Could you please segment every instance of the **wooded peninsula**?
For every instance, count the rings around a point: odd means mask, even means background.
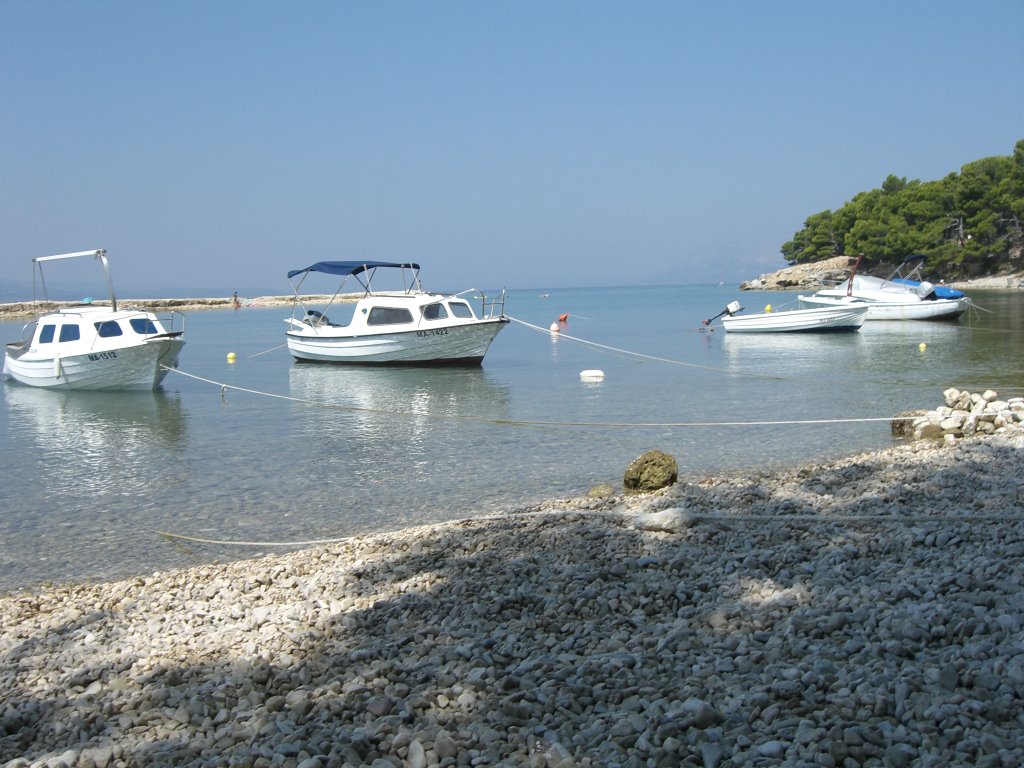
[[[861,272],[880,272],[893,267],[914,253],[927,255],[925,273],[942,274],[955,280],[1017,272],[1024,268],[1024,139],[1016,141],[1012,156],[996,156],[976,160],[939,180],[923,182],[889,175],[880,188],[857,194],[837,211],[825,210],[810,216],[792,239],[781,246],[782,254],[790,265],[805,264],[842,256],[863,255]]]

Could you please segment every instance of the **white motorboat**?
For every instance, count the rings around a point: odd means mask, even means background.
[[[971,307],[971,300],[960,291],[919,279],[924,257],[917,255],[905,260],[887,279],[857,274],[860,258],[856,262],[849,278],[835,287],[823,289],[810,296],[800,295],[798,301],[800,306],[806,308],[847,306],[865,304],[869,307],[867,320],[955,320]],[[907,275],[902,274],[903,267],[914,265]]]
[[[732,302],[718,317],[722,317],[722,325],[727,333],[834,333],[858,331],[864,323],[868,310],[868,306],[852,306],[826,307],[764,312],[755,314],[739,315],[743,308],[736,302]],[[704,321],[705,325],[711,324],[709,320]]]
[[[184,317],[173,311],[164,319],[145,309],[119,308],[112,284],[105,249],[33,258],[33,269],[37,270],[45,294],[42,267],[48,261],[85,257],[95,258],[103,267],[110,296],[109,305],[90,302],[57,308],[42,314],[24,328],[22,340],[6,344],[3,372],[5,377],[32,387],[68,390],[151,390],[159,386],[169,369],[177,366],[179,353],[184,344]],[[174,329],[176,317],[180,322],[180,330]]]
[[[504,314],[504,289],[497,297],[489,299],[475,288],[452,295],[426,292],[421,287],[418,264],[374,261],[327,261],[289,272],[295,297],[286,337],[289,352],[298,361],[383,365],[480,365],[494,338],[510,321]],[[314,272],[342,277],[341,284],[323,309],[309,309],[299,290],[306,278]],[[392,276],[400,273],[402,288],[378,291],[372,284],[378,270],[385,270]],[[353,304],[342,291],[350,278],[356,281],[360,289]],[[465,295],[477,295],[480,300],[480,315],[476,314]]]
[[[868,307],[867,320],[955,320],[970,308],[973,302],[967,297],[960,298],[924,300],[920,299],[894,300],[873,300],[858,296],[825,296],[820,292],[811,296],[798,296],[798,302],[802,308],[824,308],[862,305]]]

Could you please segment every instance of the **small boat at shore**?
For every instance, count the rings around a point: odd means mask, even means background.
[[[161,384],[169,368],[177,367],[179,354],[184,344],[184,317],[172,311],[167,318],[160,318],[146,309],[119,308],[112,284],[105,249],[94,250],[34,258],[32,267],[37,271],[45,293],[42,268],[46,262],[76,258],[95,258],[103,268],[110,297],[109,305],[85,301],[80,304],[62,307],[44,313],[24,327],[22,340],[6,344],[3,371],[4,377],[32,387],[66,390],[152,390]],[[180,318],[180,330],[174,330],[175,318]]]
[[[920,273],[925,256],[916,255],[907,259],[887,278],[856,274],[861,260],[857,260],[848,279],[834,287],[823,289],[810,296],[800,295],[798,301],[802,308],[823,308],[862,305],[868,306],[867,320],[957,320],[972,304],[971,300],[960,291],[923,280]],[[909,271],[904,275],[903,270],[910,266]]]
[[[743,309],[738,302],[731,302],[722,313],[713,318],[703,321],[704,325],[709,325],[715,319],[722,317],[721,323],[727,333],[838,333],[858,331],[864,323],[868,310],[867,306],[850,306],[811,308],[779,311],[768,311],[756,314],[740,315]]]
[[[475,288],[454,295],[432,293],[422,290],[418,264],[374,261],[324,261],[288,273],[295,297],[286,337],[288,349],[297,361],[369,365],[419,365],[423,366],[480,365],[494,338],[511,321],[503,315],[505,290],[491,300]],[[343,280],[325,307],[317,309],[307,308],[298,290],[312,272],[340,276]],[[378,290],[372,285],[378,270],[401,275],[402,288],[397,290]],[[343,289],[349,279],[355,280],[360,289],[351,310],[344,306]],[[480,299],[480,315],[476,313],[466,297],[473,293]],[[349,314],[344,322],[338,322],[338,312]]]
[[[824,296],[819,293],[812,296],[798,296],[798,302],[802,308],[836,308],[846,306],[864,306],[868,308],[867,320],[956,320],[973,305],[969,298],[924,300],[890,301],[872,301],[858,297],[836,297]]]

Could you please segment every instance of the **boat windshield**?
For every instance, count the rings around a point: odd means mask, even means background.
[[[138,335],[152,335],[157,334],[160,332],[150,318],[134,318],[129,321],[132,328]]]
[[[122,329],[118,322],[113,320],[109,320],[95,323],[98,335],[102,338],[114,337],[123,335]]]
[[[423,318],[426,320],[436,320],[445,319],[448,317],[448,313],[443,304],[439,302],[425,306],[422,311]]]
[[[408,324],[413,322],[413,318],[408,309],[391,307],[373,307],[368,314],[367,325],[373,326],[384,325]]]
[[[467,303],[459,301],[452,301],[448,303],[453,315],[459,318],[469,319],[473,319],[474,315],[472,309]]]

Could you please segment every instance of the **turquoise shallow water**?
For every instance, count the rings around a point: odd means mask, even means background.
[[[159,530],[208,539],[263,543],[311,541],[499,512],[552,498],[580,494],[599,482],[619,483],[627,463],[650,447],[675,454],[684,478],[794,464],[891,445],[887,419],[903,410],[938,406],[944,388],[995,389],[1006,396],[1024,391],[1024,292],[973,293],[981,308],[957,323],[869,323],[857,334],[813,336],[745,336],[703,331],[701,322],[735,299],[756,312],[769,303],[782,310],[797,294],[743,293],[719,285],[559,290],[542,299],[540,291],[512,291],[505,308],[515,321],[498,336],[482,368],[465,370],[363,369],[294,363],[282,346],[287,307],[188,313],[181,366],[155,394],[41,392],[6,383],[0,388],[0,426],[6,443],[0,473],[0,591],[28,587],[41,581],[101,579],[277,551],[280,547],[197,544],[168,540]],[[581,382],[579,371],[597,368],[606,373],[599,383]],[[560,336],[545,331],[563,311],[570,317]],[[0,324],[7,341],[19,338],[21,324]],[[816,424],[785,423],[810,419],[836,421]]]

